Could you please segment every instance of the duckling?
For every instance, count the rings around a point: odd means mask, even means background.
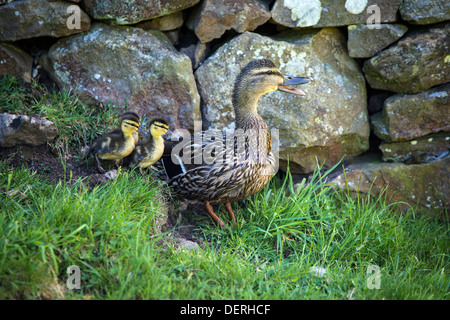
[[[206,132],[197,133],[196,137],[187,141],[175,142],[166,146],[167,150],[161,160],[167,176],[167,181],[177,195],[187,200],[203,203],[210,216],[221,228],[225,225],[215,213],[211,204],[224,204],[232,224],[237,223],[231,207],[231,202],[245,199],[260,191],[269,181],[276,172],[277,166],[277,160],[271,149],[271,136],[267,125],[258,113],[257,108],[258,99],[263,95],[277,90],[300,95],[307,95],[301,90],[289,86],[291,85],[308,83],[311,79],[307,77],[284,77],[272,61],[267,59],[258,59],[250,62],[242,69],[235,82],[232,97],[232,101],[235,114],[235,132],[242,132],[244,138],[237,142],[240,138],[236,135],[232,140],[227,140],[227,132],[223,131],[217,134],[214,139],[206,139]],[[205,155],[205,150],[212,154],[212,161],[192,161],[199,154]],[[215,153],[210,151],[220,145],[227,147]]]
[[[138,166],[140,170],[147,168],[151,166],[160,159],[163,154],[164,150],[164,140],[161,136],[168,133],[170,134],[169,125],[167,121],[161,118],[155,118],[150,121],[149,125],[150,131],[149,129],[150,134],[149,138],[144,141],[137,144],[135,148],[130,155],[124,158],[123,163],[126,167]]]
[[[98,168],[102,173],[106,171],[102,167],[99,159],[110,160],[114,160],[118,168],[120,160],[129,155],[135,148],[137,133],[138,131],[146,133],[140,124],[140,118],[136,112],[132,111],[128,111],[123,114],[120,123],[120,127],[94,140],[91,144],[89,151],[89,155],[94,155]]]

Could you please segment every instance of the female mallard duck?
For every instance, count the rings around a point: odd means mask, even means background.
[[[169,126],[168,122],[161,118],[155,118],[150,121],[149,125],[149,129],[150,135],[146,140],[137,144],[135,148],[131,153],[131,154],[124,158],[123,163],[127,167],[138,166],[141,170],[151,166],[160,159],[163,154],[164,150],[164,140],[161,136],[169,132],[170,134]]]
[[[172,144],[161,161],[166,171],[168,183],[178,195],[185,199],[203,203],[207,211],[212,218],[221,228],[225,225],[214,212],[211,204],[225,204],[232,224],[236,221],[231,206],[231,202],[242,200],[258,192],[264,188],[276,171],[276,159],[271,149],[271,137],[267,125],[257,111],[257,102],[262,95],[277,90],[301,95],[305,95],[304,91],[288,86],[296,84],[303,84],[309,82],[311,78],[293,77],[284,77],[271,60],[265,59],[260,59],[252,61],[242,69],[235,82],[232,98],[235,115],[236,129],[232,140],[228,139],[224,130],[218,136],[207,132],[198,133],[192,140]],[[200,161],[195,157],[200,154],[204,158]],[[211,158],[206,159],[206,153]],[[226,146],[228,140],[228,149]],[[240,133],[239,137],[236,132]]]
[[[110,160],[115,160],[117,167],[119,161],[130,154],[135,148],[137,133],[138,131],[146,133],[140,125],[140,118],[136,112],[128,111],[123,114],[121,119],[120,128],[114,130],[94,140],[91,145],[89,151],[89,155],[94,155],[97,162],[97,166],[100,171],[105,172],[100,163],[99,159]]]

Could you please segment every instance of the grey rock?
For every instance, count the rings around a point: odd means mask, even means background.
[[[371,57],[399,39],[406,33],[407,27],[400,24],[380,24],[378,29],[371,28],[367,25],[364,24],[360,25],[352,25],[348,26],[348,40],[347,44],[350,57],[363,58]]]
[[[208,43],[203,43],[199,41],[196,45],[193,44],[187,47],[179,49],[181,50],[179,51],[187,55],[191,59],[193,67],[194,70],[198,68],[200,65],[205,59],[210,50],[210,44]]]
[[[0,42],[0,76],[9,74],[19,76],[27,82],[31,82],[31,76],[33,59],[30,55],[15,45],[11,43],[4,42]]]
[[[407,165],[400,162],[387,163],[375,158],[362,157],[353,163],[346,166],[345,174],[341,173],[328,182],[347,192],[357,193],[360,197],[364,194],[369,194],[373,197],[377,197],[381,195],[389,203],[396,203],[400,202],[400,208],[407,209],[414,205],[416,214],[427,214],[436,216],[440,218],[445,218],[446,211],[450,205],[450,195],[448,188],[450,184],[450,155],[443,158],[429,163]]]
[[[412,32],[406,35],[394,45],[378,54],[365,62],[363,68],[367,81],[372,88],[386,90],[401,93],[416,93],[450,81],[450,23],[431,26],[419,31]]]
[[[91,17],[96,20],[103,20],[113,24],[124,25],[134,24],[142,21],[156,18],[178,12],[196,5],[201,0],[166,0],[162,1],[158,0],[83,0],[82,2],[85,9]]]
[[[388,133],[384,122],[383,121],[383,114],[382,112],[378,112],[370,116],[370,119],[371,127],[376,136],[384,141],[390,141],[391,139]]]
[[[397,94],[386,99],[383,110],[381,113],[372,116],[372,126],[375,134],[380,138],[388,142],[409,140],[429,134],[444,131],[450,131],[450,84],[445,84],[417,94]]]
[[[203,0],[201,4],[188,20],[187,25],[190,29],[195,31],[195,33],[201,42],[206,43],[221,37],[226,31],[232,29],[240,33],[247,31],[252,31],[270,19],[270,14],[268,4],[260,0]]]
[[[447,0],[403,0],[402,4],[401,4],[399,9],[402,19],[410,23],[415,24],[431,24],[443,21],[450,20],[450,2]]]
[[[432,134],[408,141],[389,143],[383,143],[379,146],[383,154],[382,161],[406,162],[404,163],[411,164],[424,163],[433,161],[447,155],[450,149],[450,132],[440,132],[442,133]]]
[[[18,40],[44,36],[57,37],[64,37],[73,34],[82,32],[90,29],[91,22],[89,16],[76,4],[64,1],[32,0],[23,0],[21,1],[15,1],[0,7],[0,41],[14,41]]]
[[[58,134],[58,131],[54,123],[48,120],[24,115],[17,115],[4,113],[0,115],[0,147],[12,147],[18,145],[38,146],[54,140]]]
[[[192,250],[196,251],[200,249],[199,245],[195,242],[182,238],[175,238],[175,239],[178,244],[178,248],[182,250]]]

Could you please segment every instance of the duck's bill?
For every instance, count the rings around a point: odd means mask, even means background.
[[[285,92],[301,95],[306,95],[306,94],[303,90],[296,88],[284,85],[280,85],[278,88],[278,90]]]
[[[301,95],[306,95],[306,94],[303,90],[296,88],[290,86],[292,85],[297,85],[309,83],[312,79],[309,77],[296,77],[286,76],[283,84],[278,86],[278,90],[285,92]]]
[[[170,139],[173,134],[173,133],[172,131],[168,129],[167,132],[168,133],[163,134],[162,137],[166,139]]]

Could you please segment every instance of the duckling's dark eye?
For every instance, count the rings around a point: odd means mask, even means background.
[[[269,75],[273,73],[273,71],[271,70],[269,70],[265,73]]]

